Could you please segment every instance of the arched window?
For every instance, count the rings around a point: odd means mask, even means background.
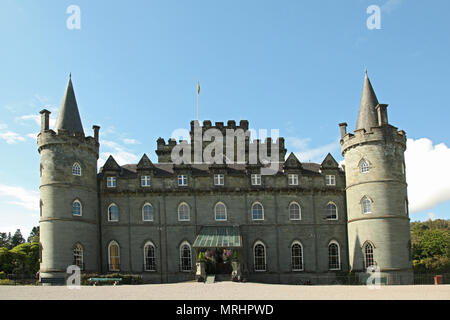
[[[82,206],[80,201],[79,200],[75,200],[73,203],[72,208],[72,212],[74,216],[82,216]]]
[[[119,210],[117,205],[113,203],[108,208],[108,221],[112,221],[115,222],[119,220]]]
[[[155,251],[155,247],[152,242],[151,243],[150,241],[145,244],[144,249],[144,270],[147,271],[156,271],[156,266]]]
[[[328,247],[329,265],[329,270],[340,270],[340,253],[339,244],[335,241],[330,242],[330,243]]]
[[[252,205],[252,220],[264,220],[264,209],[262,204],[258,202],[257,202]]]
[[[362,204],[363,214],[367,214],[372,213],[372,208],[371,206],[372,202],[368,197],[364,197],[362,201]]]
[[[181,221],[189,221],[190,219],[190,210],[189,205],[183,202],[178,207],[178,220]]]
[[[254,267],[255,271],[266,271],[266,252],[264,243],[260,242],[255,243],[254,248]]]
[[[187,272],[191,271],[192,266],[191,247],[189,243],[185,242],[181,244],[180,249],[180,267],[182,272]]]
[[[81,166],[77,162],[73,164],[72,169],[72,174],[76,176],[81,176]]]
[[[153,221],[154,219],[153,206],[149,203],[145,203],[142,209],[143,222],[144,221]]]
[[[294,202],[289,205],[289,214],[290,220],[301,220],[301,208],[299,204],[295,202]]]
[[[225,204],[221,202],[220,202],[216,204],[214,209],[215,213],[215,220],[220,221],[226,221],[227,219],[227,210]]]
[[[371,266],[374,266],[373,251],[373,247],[371,243],[367,242],[364,246],[364,259],[365,267],[366,269]]]
[[[79,267],[80,267],[81,270],[84,270],[83,250],[83,248],[81,244],[78,243],[74,246],[73,251],[73,264]]]
[[[43,203],[41,199],[40,201],[40,215],[42,218],[43,214]]]
[[[291,258],[292,270],[295,271],[303,271],[303,249],[301,243],[297,241],[296,241],[292,244],[291,251]]]
[[[111,271],[119,271],[120,269],[120,248],[117,242],[115,241],[111,241],[108,247],[108,258],[109,264],[108,269]]]
[[[369,165],[367,161],[365,160],[363,160],[360,165],[360,169],[361,173],[368,173],[369,171]]]
[[[327,204],[326,209],[326,219],[331,220],[337,220],[337,206],[332,202],[331,202]]]

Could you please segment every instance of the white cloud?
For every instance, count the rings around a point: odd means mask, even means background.
[[[385,4],[381,6],[381,10],[388,13],[392,13],[395,10],[400,7],[403,1],[404,0],[388,0]]]
[[[0,133],[0,139],[1,139],[5,140],[7,144],[15,144],[22,141],[25,141],[25,138],[17,133],[10,131],[6,131],[8,132]]]
[[[123,165],[133,163],[137,163],[139,159],[138,156],[132,153],[119,144],[112,141],[104,140],[100,142],[101,146],[104,146],[113,151],[108,152],[101,152],[99,160],[98,164],[100,168],[103,165],[111,154],[119,165]]]
[[[411,139],[407,139],[407,149],[405,153],[406,171],[408,186],[408,195],[410,210],[412,212],[427,210],[435,206],[440,203],[450,200],[450,168],[448,165],[450,162],[450,149],[444,143],[434,145],[430,139],[422,138],[417,140]]]
[[[431,212],[430,211],[427,215],[429,220],[430,220],[434,221],[436,218],[435,214]]]
[[[26,135],[27,137],[33,140],[36,140],[37,139],[37,135],[40,133],[30,133]]]
[[[30,211],[39,212],[39,203],[40,197],[38,191],[31,191],[20,187],[5,185],[0,184],[0,198],[7,198],[6,203],[22,207]]]
[[[140,142],[134,139],[128,139],[126,138],[122,140],[125,144],[135,145],[136,144],[140,144]]]
[[[20,122],[27,121],[34,121],[40,128],[41,124],[41,116],[36,114],[31,114],[29,115],[24,115],[16,118],[16,120]],[[49,122],[50,128],[54,128],[56,123],[56,120],[58,119],[50,117],[50,121]]]
[[[334,142],[329,144],[310,149],[309,146],[311,139],[307,138],[303,139],[294,137],[286,137],[286,143],[291,147],[287,149],[292,149],[297,158],[302,162],[312,161],[313,162],[321,163],[324,159],[328,153],[332,153],[334,151],[338,150],[340,146],[339,141]]]

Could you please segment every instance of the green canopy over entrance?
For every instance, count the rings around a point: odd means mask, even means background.
[[[194,248],[238,248],[242,246],[242,238],[239,231],[239,227],[203,227],[200,231],[193,245]]]

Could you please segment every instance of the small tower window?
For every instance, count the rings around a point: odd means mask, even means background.
[[[369,198],[365,197],[364,197],[362,201],[363,212],[364,214],[368,214],[372,212],[371,204],[372,204],[371,200]]]
[[[75,245],[73,249],[73,264],[77,266],[82,270],[84,270],[83,251],[83,247],[79,243]]]
[[[153,209],[152,205],[148,203],[146,203],[143,207],[142,211],[143,217],[143,221],[152,221],[154,220],[154,216]]]
[[[72,209],[73,216],[82,216],[82,205],[80,201],[78,200],[76,200],[73,202]]]
[[[364,247],[365,268],[367,269],[368,268],[375,265],[373,255],[373,247],[370,243],[366,243]]]
[[[72,174],[75,176],[81,176],[81,167],[78,163],[74,163],[72,167]]]
[[[361,173],[368,173],[369,171],[369,165],[367,161],[365,160],[363,160],[360,166],[360,169]]]
[[[409,211],[408,200],[405,200],[405,213],[408,217],[409,214]]]

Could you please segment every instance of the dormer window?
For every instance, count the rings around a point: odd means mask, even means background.
[[[178,186],[187,186],[188,184],[188,180],[187,175],[178,175]]]
[[[214,177],[214,185],[219,186],[223,186],[224,184],[224,175],[222,174],[215,174]]]
[[[251,177],[251,184],[254,185],[261,185],[261,174],[252,174]]]
[[[151,176],[141,176],[141,186],[144,187],[150,187],[151,185]]]
[[[116,181],[116,177],[107,177],[107,187],[110,188],[116,188],[117,185]]]
[[[75,176],[81,176],[81,167],[78,163],[74,163],[72,167],[72,174]]]
[[[335,186],[336,184],[336,182],[335,175],[326,175],[326,185],[329,186]]]
[[[288,181],[289,185],[294,186],[298,185],[298,175],[296,174],[289,174],[288,177]]]

